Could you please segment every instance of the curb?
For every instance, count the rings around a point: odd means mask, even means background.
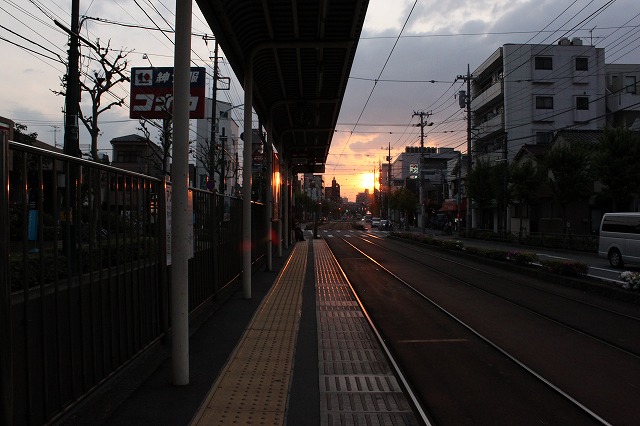
[[[511,271],[531,275],[544,280],[567,287],[583,290],[586,292],[603,296],[608,298],[633,304],[640,305],[640,293],[629,291],[610,284],[603,280],[587,277],[576,277],[551,273],[533,264],[529,266],[521,265],[506,261],[501,261],[468,253],[464,249],[460,250],[454,250],[405,238],[394,236],[387,236],[387,238],[408,243],[432,250],[457,254],[469,260],[482,260],[483,263],[489,263],[493,266],[507,268]],[[433,238],[437,240],[444,241],[443,239]]]

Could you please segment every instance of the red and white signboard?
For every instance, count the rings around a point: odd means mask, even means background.
[[[173,67],[147,67],[145,68],[132,68],[131,72],[130,109],[130,118],[161,119],[171,117],[173,97]],[[190,119],[205,118],[205,67],[192,67],[191,71],[190,98]]]

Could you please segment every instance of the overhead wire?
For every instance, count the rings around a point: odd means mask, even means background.
[[[406,27],[409,20],[416,6],[418,0],[415,1],[401,29],[397,38],[386,59],[378,76],[372,87],[367,99],[364,104],[355,125],[353,129],[357,128],[357,123],[360,121],[375,90],[378,81],[381,77],[389,61],[394,50],[397,45],[401,35]],[[339,163],[344,151],[348,145],[351,138],[351,136],[349,136],[343,147],[343,148],[337,159],[336,163]]]

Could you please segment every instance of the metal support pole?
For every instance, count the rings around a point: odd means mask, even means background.
[[[266,271],[272,271],[273,267],[273,200],[273,193],[272,189],[273,181],[273,160],[271,140],[271,123],[269,123],[267,127],[267,134],[266,141],[264,141],[264,152],[266,164],[266,185],[266,191],[265,198],[267,211],[265,217],[266,224],[267,254],[267,260]]]
[[[188,285],[189,228],[191,219],[188,213],[188,186],[189,114],[190,82],[191,25],[192,13],[192,0],[176,0],[174,71],[174,96],[173,111],[174,131],[172,181],[172,249],[171,298],[172,338],[172,368],[174,385],[187,385],[189,380]]]
[[[2,186],[2,190],[0,202],[0,229],[3,230],[0,243],[0,339],[1,343],[0,348],[0,424],[13,425],[13,395],[12,330],[10,283],[9,245],[10,241],[9,233],[9,153],[7,135],[0,131],[0,167]]]
[[[253,64],[251,59],[248,59],[245,68],[244,91],[244,136],[243,159],[243,167],[242,174],[243,178],[242,189],[243,221],[242,225],[243,251],[243,270],[242,274],[243,290],[243,294],[246,299],[252,298],[251,277],[251,245],[252,247],[251,232],[252,219],[251,210],[252,160],[252,94],[253,74],[252,70]]]
[[[289,226],[290,212],[289,202],[290,198],[289,185],[289,173],[284,163],[281,163],[281,198],[282,201],[281,206],[282,228],[283,228],[281,236],[283,236],[284,248],[288,249],[291,242],[290,239],[290,230]],[[282,172],[284,169],[287,172]]]
[[[466,102],[467,116],[467,176],[470,176],[472,169],[472,151],[471,128],[471,92],[470,94],[471,86],[471,78],[469,64],[466,78],[467,88]],[[472,223],[471,199],[467,189],[467,193],[466,230],[466,236],[469,237]]]
[[[503,230],[505,234],[509,231],[510,225],[509,227],[508,206],[509,206],[508,199],[508,146],[507,142],[508,140],[506,132],[503,141],[503,145],[504,177],[503,185],[504,197],[504,221]]]
[[[418,171],[419,175],[418,174],[420,213],[421,211],[420,220],[418,225],[424,233],[426,225],[425,215],[426,211],[425,207],[423,173],[424,147],[424,116],[421,112],[420,117],[420,129],[421,133],[420,142],[420,151]]]
[[[389,141],[388,150],[388,154],[387,158],[388,164],[388,185],[387,208],[387,218],[389,226],[390,228],[391,226],[391,202],[390,204],[391,198],[392,193],[391,195],[392,190],[391,183],[391,154],[390,143]]]

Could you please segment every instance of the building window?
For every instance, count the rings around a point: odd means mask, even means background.
[[[553,132],[537,132],[536,135],[536,143],[539,144],[549,144],[552,142],[554,134]]]
[[[116,160],[119,163],[137,163],[141,155],[138,151],[119,150],[121,151],[117,151]]]
[[[552,70],[553,68],[553,64],[552,57],[535,57],[535,69],[538,70]]]
[[[636,92],[636,76],[626,76],[624,77],[625,85],[624,83],[626,93],[630,93],[635,94]]]
[[[576,97],[576,110],[589,110],[589,98],[584,96],[580,96]]]
[[[199,184],[198,188],[202,189],[206,189],[207,188],[208,176],[206,175],[199,175]]]
[[[535,97],[536,105],[536,109],[553,109],[553,97],[551,96],[537,96]]]
[[[580,57],[579,58],[575,58],[575,70],[578,71],[588,71],[588,58],[584,58]]]

